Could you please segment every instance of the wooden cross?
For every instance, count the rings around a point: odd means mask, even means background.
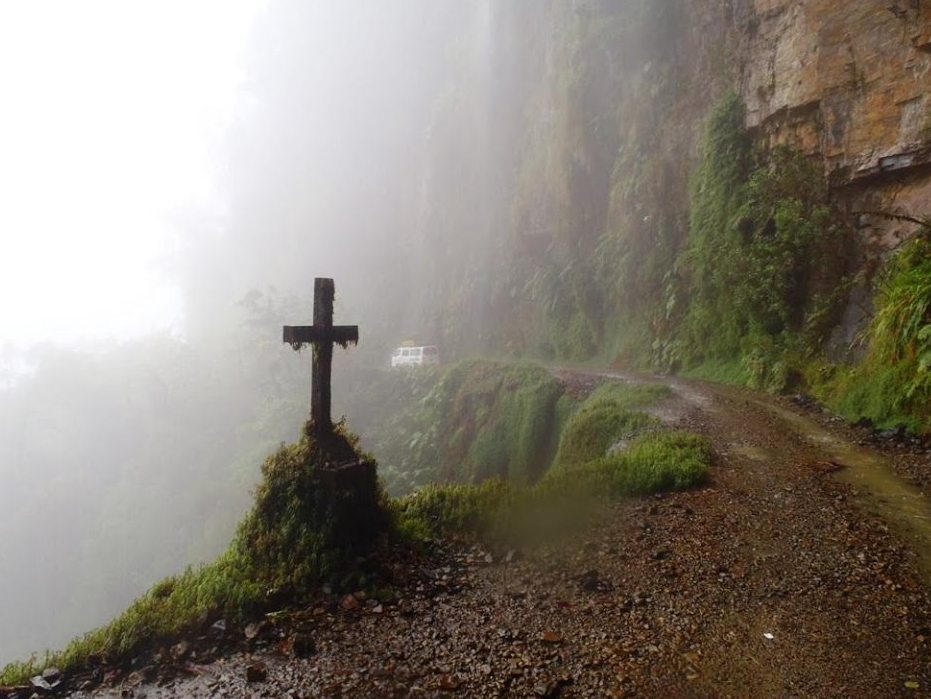
[[[283,326],[283,341],[298,350],[305,344],[313,344],[311,421],[313,430],[318,434],[331,431],[331,371],[333,348],[334,343],[345,347],[348,343],[358,344],[358,326],[333,326],[333,306],[335,291],[333,279],[315,278],[313,326]]]

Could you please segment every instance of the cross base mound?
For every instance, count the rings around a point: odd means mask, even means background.
[[[379,504],[379,491],[376,473],[376,463],[359,460],[354,462],[335,464],[327,464],[318,468],[319,482],[323,497],[323,502],[328,503],[333,526],[332,531],[338,535],[343,545],[358,550],[365,547],[375,535],[384,529],[384,514]]]

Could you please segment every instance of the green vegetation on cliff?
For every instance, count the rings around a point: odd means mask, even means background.
[[[646,407],[669,396],[669,388],[656,384],[631,385],[608,381],[597,388],[572,412],[560,434],[558,451],[554,464],[531,486],[495,478],[477,483],[433,483],[395,501],[394,507],[399,529],[415,536],[459,535],[513,542],[538,541],[588,523],[592,502],[694,486],[706,479],[711,459],[710,446],[695,434],[664,430],[658,421],[634,409]]]
[[[868,344],[866,358],[856,366],[822,368],[829,377],[819,387],[821,395],[850,421],[865,418],[880,428],[904,425],[914,432],[931,432],[931,246],[926,233],[911,239],[890,257],[880,277],[875,301],[876,312],[866,334]]]
[[[836,365],[824,357],[827,339],[847,298],[853,236],[842,223],[844,217],[832,206],[826,182],[818,164],[785,147],[754,151],[744,126],[743,103],[729,92],[711,114],[692,184],[689,236],[678,263],[679,274],[667,291],[665,307],[675,321],[672,331],[655,341],[655,362],[706,379],[735,381],[774,392],[800,388],[812,390],[850,420],[866,419],[880,427],[904,425],[913,432],[931,431],[931,247],[925,232],[912,238],[888,259],[875,284],[875,315],[865,333],[866,357],[856,364]]]
[[[692,183],[689,235],[677,265],[680,275],[667,289],[666,308],[678,313],[677,328],[659,343],[660,351],[655,358],[669,368],[699,371],[704,363],[718,368],[737,361],[752,386],[778,392],[799,383],[804,364],[819,353],[837,315],[843,297],[849,254],[849,238],[838,213],[831,208],[826,181],[815,163],[787,147],[755,152],[744,126],[744,106],[737,96],[728,92],[711,114]]]
[[[561,427],[571,403],[559,381],[543,368],[528,364],[511,364],[488,361],[466,361],[443,372],[397,372],[382,379],[392,385],[401,385],[397,400],[388,400],[384,406],[387,424],[376,429],[371,443],[386,465],[383,476],[389,493],[399,494],[434,481],[478,483],[494,477],[521,484],[534,483],[549,466],[555,454]]]

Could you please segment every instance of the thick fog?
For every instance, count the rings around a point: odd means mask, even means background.
[[[4,150],[18,154],[2,168],[4,190],[0,439],[0,664],[66,642],[74,635],[103,623],[160,577],[211,557],[224,547],[246,506],[265,453],[295,435],[309,408],[309,359],[280,344],[280,325],[309,321],[314,276],[333,276],[337,287],[336,322],[361,325],[361,347],[337,354],[336,409],[341,411],[340,381],[352,369],[382,366],[391,346],[408,337],[432,338],[439,321],[424,302],[427,255],[464,262],[455,250],[432,250],[424,238],[434,227],[429,153],[492,150],[483,83],[491,69],[487,41],[494,24],[489,2],[274,0],[261,2],[37,3],[35,13],[3,9],[3,77],[8,100],[0,137]],[[458,113],[472,144],[436,131],[439,112]],[[490,236],[493,225],[479,216],[464,236]],[[474,192],[454,206],[469,209]]]

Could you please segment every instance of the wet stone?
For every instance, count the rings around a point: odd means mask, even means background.
[[[268,678],[267,666],[264,663],[258,662],[248,665],[246,668],[246,679],[247,683],[260,683],[265,682]]]

